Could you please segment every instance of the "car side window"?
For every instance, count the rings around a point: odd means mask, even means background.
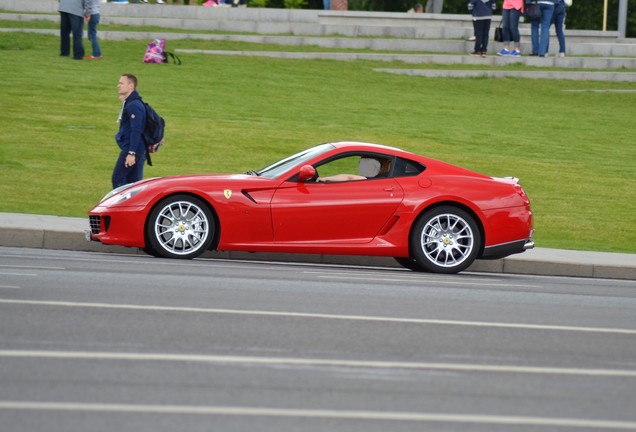
[[[393,172],[393,177],[397,177],[416,176],[425,170],[425,166],[417,162],[400,158],[396,158],[395,164],[395,168]]]
[[[344,157],[334,160],[332,160],[324,164],[317,167],[318,172],[320,177],[331,177],[336,176],[342,174],[358,174],[358,166],[359,156],[355,156],[350,156]]]
[[[375,154],[366,154],[356,153],[354,154],[349,154],[343,157],[329,161],[316,167],[318,174],[317,182],[337,182],[350,181],[369,180],[377,178],[386,178],[391,176],[393,162],[393,158]]]

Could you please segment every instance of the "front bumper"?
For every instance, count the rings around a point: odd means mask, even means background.
[[[146,213],[144,207],[120,207],[115,209],[108,207],[96,207],[89,212],[89,220],[91,229],[85,233],[85,238],[90,241],[96,241],[106,244],[145,248],[145,225]]]

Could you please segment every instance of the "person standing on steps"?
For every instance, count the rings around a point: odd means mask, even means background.
[[[539,0],[538,3],[541,11],[541,15],[539,18],[532,20],[531,27],[532,49],[532,55],[537,55],[540,57],[545,57],[549,47],[549,29],[550,29],[555,8],[555,4],[557,0]]]
[[[502,22],[503,44],[503,49],[496,54],[502,56],[512,56],[517,57],[521,56],[520,45],[519,21],[521,16],[524,11],[524,0],[504,0],[502,8]],[[515,46],[514,50],[510,51],[510,44],[511,40],[513,41]]]
[[[60,56],[70,57],[71,48],[70,43],[72,33],[73,45],[73,60],[83,60],[84,56],[83,33],[85,8],[85,0],[59,0],[58,10],[60,14]]]
[[[496,4],[494,0],[468,0],[468,10],[472,13],[475,39],[474,51],[470,55],[477,56],[486,57],[489,38],[489,34],[492,18],[492,12],[496,9]]]
[[[425,12],[426,13],[442,14],[444,0],[428,0],[426,5]]]
[[[558,40],[559,46],[559,51],[556,57],[565,57],[566,45],[565,37],[564,32],[564,26],[566,14],[566,5],[564,0],[559,0],[555,3],[555,7],[552,21],[555,27],[556,35]]]
[[[86,21],[88,25],[88,38],[91,43],[92,52],[92,56],[86,56],[87,59],[101,59],[102,57],[100,45],[97,36],[97,27],[100,21],[100,0],[86,0]]]
[[[423,4],[417,3],[412,8],[408,10],[408,13],[424,13],[424,9],[422,5]]]

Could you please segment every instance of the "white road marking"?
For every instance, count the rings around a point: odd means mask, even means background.
[[[198,415],[220,415],[305,418],[392,421],[459,423],[469,423],[503,425],[520,425],[531,426],[631,430],[636,429],[636,422],[585,419],[495,415],[445,414],[414,412],[347,410],[272,408],[262,407],[216,406],[185,405],[114,404],[58,402],[0,401],[0,409],[7,410],[23,410],[128,413]]]
[[[74,307],[83,308],[122,309],[148,311],[163,311],[196,313],[246,315],[276,317],[286,317],[343,320],[378,322],[403,323],[430,325],[448,325],[474,327],[512,328],[515,329],[565,331],[595,333],[636,334],[636,329],[607,328],[528,324],[518,323],[505,323],[470,321],[408,318],[401,318],[374,316],[325,314],[313,313],[266,311],[184,307],[172,307],[164,306],[77,302],[0,299],[0,304],[18,304],[40,306]]]
[[[355,280],[359,281],[361,280],[375,282],[387,282],[404,283],[423,282],[447,285],[478,286],[496,287],[527,288],[542,288],[542,285],[515,284],[496,282],[471,282],[458,279],[454,280],[442,278],[410,277],[401,276],[397,277],[387,277],[347,275],[329,274],[314,272],[318,274],[317,278],[322,279]],[[310,274],[313,272],[304,272]]]
[[[552,375],[563,375],[609,377],[636,378],[636,370],[574,368],[540,367],[500,365],[418,362],[377,361],[359,360],[325,359],[274,357],[261,357],[218,355],[147,353],[93,352],[16,350],[0,350],[0,358],[39,358],[54,359],[152,361],[207,363],[281,365],[296,366],[339,367],[361,368],[441,370],[447,371]]]
[[[4,285],[0,285],[0,289],[19,289],[22,287],[16,286]]]
[[[0,272],[0,275],[3,276],[23,276],[32,277],[36,277],[38,276],[37,274],[27,273],[14,273]]]
[[[22,269],[51,270],[65,270],[65,268],[63,267],[43,266],[21,265],[0,265],[0,268],[17,268]]]

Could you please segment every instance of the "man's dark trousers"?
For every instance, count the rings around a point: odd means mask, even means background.
[[[70,35],[72,32],[73,42],[73,58],[79,60],[84,58],[83,33],[84,21],[84,17],[71,14],[64,12],[60,12],[61,23],[60,26],[61,48],[60,53],[61,56],[70,56]]]

